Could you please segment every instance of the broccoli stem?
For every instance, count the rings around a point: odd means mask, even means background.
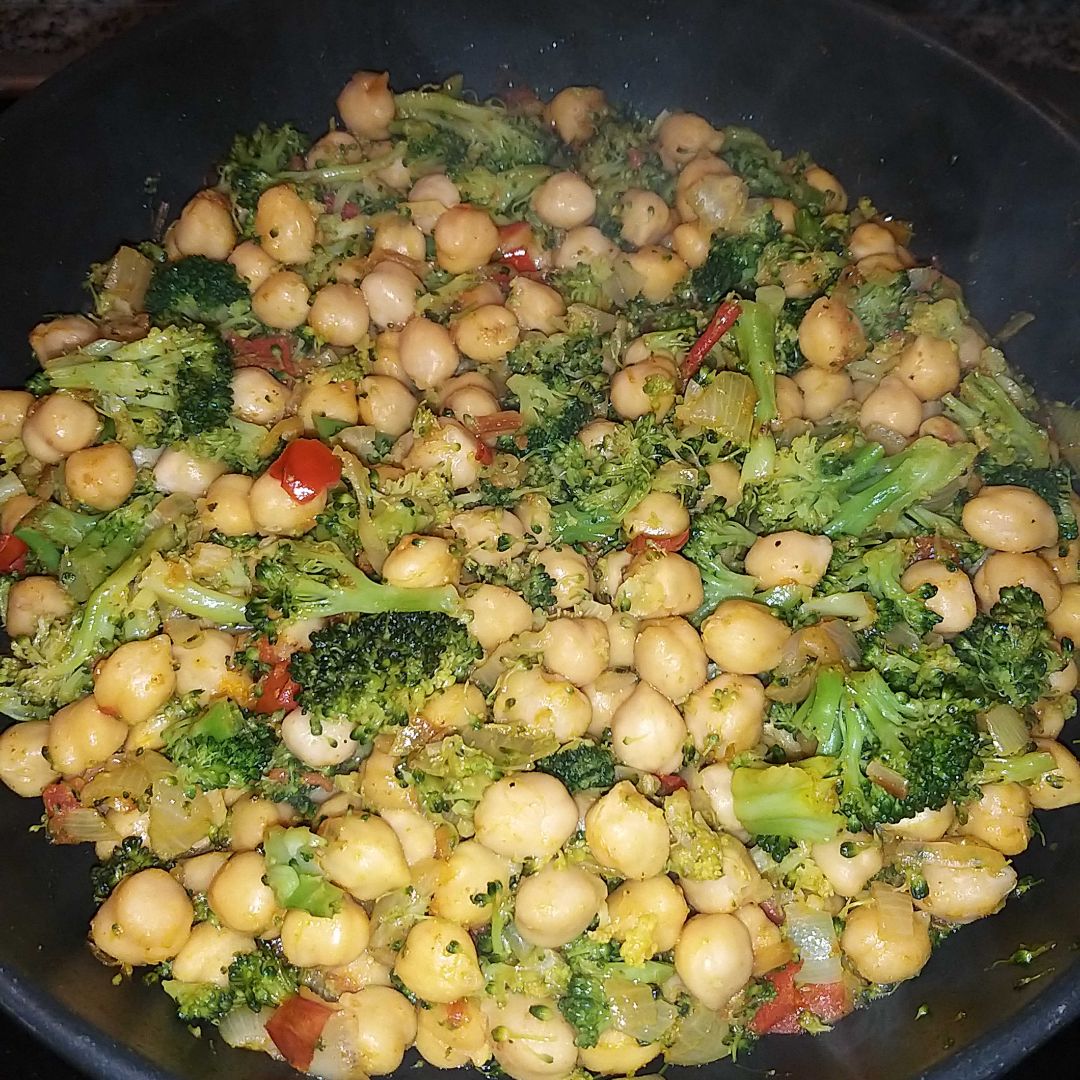
[[[733,810],[741,823],[752,835],[778,836],[809,842],[822,842],[834,838],[847,822],[840,814],[833,782],[815,775],[811,761],[800,765],[786,764],[759,768],[745,767],[734,770],[732,777]]]
[[[140,580],[141,586],[150,590],[160,600],[192,617],[204,619],[217,625],[230,626],[246,625],[245,600],[192,581],[182,566],[168,563],[160,558],[154,558]]]
[[[777,419],[778,415],[776,392],[775,317],[767,306],[759,302],[740,301],[741,311],[734,328],[734,334],[738,349],[754,385],[757,397],[754,414],[755,424],[760,427]]]

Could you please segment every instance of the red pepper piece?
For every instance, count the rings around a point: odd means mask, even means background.
[[[292,441],[266,471],[299,503],[309,502],[339,481],[341,474],[341,462],[326,445],[316,439],[303,438]]]
[[[291,710],[296,706],[296,695],[300,689],[299,684],[292,680],[289,669],[289,661],[286,659],[275,662],[263,680],[259,695],[252,708],[255,713],[268,714],[282,709]]]
[[[724,301],[717,309],[705,330],[685,356],[682,367],[682,374],[684,381],[689,381],[700,367],[711,350],[728,331],[733,327],[742,309],[737,301]]]
[[[311,1064],[316,1047],[328,1020],[334,1011],[329,1005],[298,995],[287,1000],[278,1007],[265,1025],[268,1034],[281,1054],[290,1065],[301,1071],[306,1071]]]
[[[2,533],[0,537],[0,573],[21,572],[25,567],[26,556],[29,550],[28,546],[23,540],[12,534]]]

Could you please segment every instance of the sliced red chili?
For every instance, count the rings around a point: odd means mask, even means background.
[[[684,381],[688,381],[697,371],[713,348],[728,331],[733,327],[742,309],[737,301],[726,301],[719,305],[707,327],[685,356],[682,367],[682,374]]]
[[[297,995],[287,1000],[277,1008],[265,1025],[268,1034],[281,1054],[290,1065],[301,1071],[306,1071],[311,1064],[318,1043],[326,1024],[334,1010],[327,1004]]]
[[[537,261],[532,252],[535,242],[532,228],[526,222],[514,222],[500,227],[498,250],[499,260],[521,273],[535,273],[539,268]]]
[[[25,567],[26,557],[30,547],[18,537],[12,534],[2,533],[0,537],[0,573],[21,572]]]
[[[852,1000],[847,988],[842,982],[796,985],[795,979],[802,965],[800,961],[794,961],[765,975],[776,991],[773,999],[760,1005],[749,1025],[754,1034],[802,1034],[805,1030],[801,1019],[808,1012],[824,1023],[834,1023],[852,1010]]]
[[[299,503],[309,502],[339,481],[341,474],[341,462],[326,445],[316,439],[304,439],[293,440],[270,466],[267,471]]]
[[[486,466],[491,465],[494,461],[494,453],[491,447],[482,441],[478,441],[474,453],[477,460],[480,464]]]

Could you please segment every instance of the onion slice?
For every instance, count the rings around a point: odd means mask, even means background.
[[[839,945],[831,916],[826,912],[813,909],[802,903],[794,902],[785,906],[787,936],[795,947],[803,964],[795,978],[796,983],[803,985],[829,984],[839,982],[843,975]]]

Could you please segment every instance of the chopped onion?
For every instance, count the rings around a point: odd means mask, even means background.
[[[752,381],[747,375],[733,371],[721,371],[703,388],[694,388],[698,385],[691,382],[684,400],[678,407],[675,414],[676,421],[684,435],[693,435],[704,431],[717,433],[728,442],[740,447],[748,446],[753,428],[753,416],[757,398]]]
[[[224,824],[225,816],[224,802],[219,793],[216,802],[201,793],[191,797],[170,777],[154,781],[150,803],[150,821],[148,833],[151,848],[162,858],[173,858],[191,850],[205,840],[211,828]]]
[[[860,591],[853,592],[837,593],[822,597],[812,597],[801,605],[802,612],[820,617],[833,617],[833,621],[845,620],[850,622],[852,631],[861,631],[874,623],[877,612],[875,602],[867,593]]]
[[[19,477],[14,472],[10,472],[0,478],[0,504],[4,503],[14,496],[22,494],[26,494],[26,489]]]
[[[142,311],[146,292],[149,285],[154,267],[152,261],[133,248],[121,245],[110,263],[98,299],[98,313],[103,316],[129,316]]]
[[[627,979],[615,977],[605,980],[604,990],[611,1012],[612,1026],[643,1044],[656,1042],[665,1036],[678,1016],[678,1010],[662,998],[654,997],[652,986],[646,983],[634,983]]]
[[[802,965],[794,980],[800,984],[830,984],[840,981],[843,975],[839,946],[831,916],[826,912],[813,909],[804,904],[796,902],[785,906],[785,924],[788,937],[797,951]]]
[[[513,730],[506,725],[490,723],[477,728],[465,728],[461,733],[463,741],[469,746],[481,750],[490,756],[497,767],[505,769],[523,767],[559,749],[559,741],[551,734],[533,734]]]
[[[906,892],[889,886],[882,882],[875,882],[871,885],[870,892],[876,904],[877,918],[881,931],[881,936],[891,942],[902,944],[912,940],[915,933],[914,909],[911,896]]]
[[[63,811],[51,819],[50,832],[55,843],[79,843],[109,841],[116,841],[121,838],[117,831],[95,810],[84,807],[78,807]]]
[[[137,798],[149,790],[155,781],[173,774],[174,768],[166,758],[154,751],[144,751],[138,754],[123,756],[97,773],[80,791],[80,800],[84,806],[91,807],[107,799],[122,799]]]
[[[755,290],[755,301],[768,308],[774,316],[778,316],[786,301],[786,295],[784,289],[779,285],[764,285]]]
[[[865,770],[867,778],[891,795],[898,799],[904,799],[908,793],[908,783],[905,777],[884,764],[879,760],[875,759],[870,762]]]
[[[770,700],[792,703],[801,702],[807,697],[816,679],[820,667],[837,665],[854,666],[861,654],[851,627],[841,619],[827,619],[805,627],[791,636],[783,649],[780,661],[773,671],[774,678],[766,692]]]
[[[1023,716],[1019,710],[1004,704],[997,704],[981,715],[980,719],[999,753],[1004,756],[1011,756],[1019,753],[1027,747],[1031,740],[1031,736]]]
[[[371,913],[371,935],[369,943],[369,953],[379,962],[391,966],[395,963],[400,949],[412,927],[424,917],[433,891],[410,886],[387,892],[376,901]]]
[[[688,1014],[680,1020],[674,1042],[664,1053],[665,1061],[671,1064],[691,1066],[702,1065],[728,1057],[731,1053],[730,1024],[715,1011],[706,1008],[694,999]]]
[[[265,1024],[273,1014],[275,1010],[269,1006],[256,1013],[245,1007],[240,1007],[229,1013],[218,1025],[219,1034],[225,1043],[231,1047],[262,1051],[280,1058],[265,1028]]]
[[[361,1036],[357,1014],[348,1009],[337,1009],[329,1016],[316,1044],[314,1054],[306,1072],[323,1080],[367,1080],[359,1040]]]
[[[957,869],[983,868],[991,873],[1000,873],[1008,865],[1004,855],[982,844],[964,840],[918,841],[911,840],[897,842],[893,854],[886,850],[886,862],[895,862],[903,868],[920,869],[926,863]]]

